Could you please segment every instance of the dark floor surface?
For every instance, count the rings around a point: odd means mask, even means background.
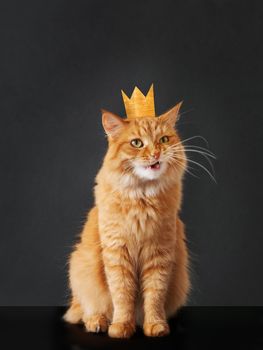
[[[250,350],[263,349],[263,307],[186,307],[181,310],[176,317],[170,321],[171,332],[169,336],[161,338],[146,338],[140,330],[129,340],[110,339],[106,334],[92,334],[86,333],[81,325],[68,325],[61,318],[65,310],[61,307],[0,307],[0,347],[7,350],[20,349],[26,350],[31,349],[39,350],[60,349],[72,349],[76,350],[85,349],[156,349],[202,349],[206,348],[213,349],[246,349]]]

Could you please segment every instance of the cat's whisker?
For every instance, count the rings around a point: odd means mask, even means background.
[[[209,146],[208,142],[203,136],[199,135],[195,135],[195,136],[190,137],[180,141],[174,145],[172,146],[174,146],[185,143],[186,142],[193,139],[199,138],[202,139],[206,144],[208,148]]]
[[[180,143],[173,144],[175,145],[170,145],[170,148],[174,149],[175,148],[184,148],[182,149],[187,148],[198,149],[204,151],[205,151],[212,154],[214,157],[215,155],[212,151],[207,148],[200,146],[192,144],[183,144],[179,142]]]
[[[215,159],[217,158],[213,155],[205,151],[198,150],[194,149],[183,149],[185,148],[177,149],[176,148],[173,150],[178,151],[183,151],[187,152],[198,153],[204,155],[205,155],[214,159]]]
[[[184,164],[177,159],[176,161],[174,158],[174,162],[175,161],[177,165],[181,166],[181,168],[182,168],[188,173],[194,177],[197,178],[201,178],[191,172],[189,169],[190,167],[190,169],[194,169],[195,168],[188,166],[190,165],[186,165],[186,166],[185,168]],[[176,168],[173,163],[173,166],[176,170]]]
[[[183,157],[181,157],[177,155],[175,157],[179,158],[186,161],[197,165],[201,167],[211,178],[216,184],[217,182],[215,178],[207,168],[198,162],[194,161],[191,159]]]
[[[215,172],[213,164],[211,160],[212,159],[208,159],[210,158],[205,154],[202,154],[208,162],[212,170],[214,178],[215,176]]]
[[[181,147],[177,146],[175,147],[171,146],[172,149],[175,150],[194,150],[207,153],[208,154],[215,159],[216,159],[216,157],[214,153],[209,150],[202,147],[197,146],[193,145],[186,145]]]
[[[208,158],[210,157],[214,159],[216,159],[215,155],[210,151],[202,147],[191,145],[193,146],[181,146],[181,148],[178,144],[178,146],[173,145],[171,148],[172,150],[177,152],[180,151],[187,153],[187,152],[192,153],[196,153],[201,155],[205,157],[205,158],[208,162],[212,170],[215,183],[215,172],[214,167],[210,159]],[[193,147],[195,147],[198,149],[193,149]]]
[[[194,148],[202,150],[210,153],[215,156],[215,154],[213,152],[206,148],[199,146],[195,145],[191,145],[191,144],[189,145],[187,144],[182,147],[187,148],[191,147],[189,148]]]
[[[210,158],[215,159],[217,158],[213,155],[205,151],[202,151],[194,149],[174,149],[175,152],[180,152],[185,154],[190,153],[194,153],[204,155]]]
[[[181,168],[185,170],[195,177],[197,177],[188,170],[189,168],[194,170],[195,169],[188,164],[185,164],[177,158],[174,157],[174,153],[170,153],[165,159],[168,163],[171,166],[175,169],[178,170],[175,166],[174,162],[175,163],[178,164]]]
[[[195,153],[199,154],[205,158],[211,167],[212,171],[213,169],[213,174],[215,174],[215,170],[212,162],[209,158],[210,157],[214,159],[216,158],[210,154],[209,153],[197,150],[187,149],[189,150],[184,150],[186,154],[189,153]]]
[[[209,158],[209,154],[207,154],[204,152],[196,152],[196,150],[192,150],[192,151],[197,153],[203,156],[208,162],[211,167],[213,174],[214,180],[215,178],[215,170],[213,164]],[[178,160],[179,155],[178,154],[174,155],[169,154],[175,159],[176,157]],[[193,161],[187,157],[180,158],[182,159],[184,158],[184,160],[189,161],[195,162]],[[198,162],[199,166],[202,166],[199,164]]]

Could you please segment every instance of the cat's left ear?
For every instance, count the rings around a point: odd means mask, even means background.
[[[113,138],[119,135],[119,134],[125,126],[126,122],[127,123],[124,119],[113,113],[106,110],[102,110],[102,123],[105,131],[107,135],[113,137]]]
[[[159,118],[170,125],[172,127],[174,127],[176,123],[179,118],[179,111],[181,106],[183,102],[182,100],[181,102],[176,105],[165,113],[160,116]]]

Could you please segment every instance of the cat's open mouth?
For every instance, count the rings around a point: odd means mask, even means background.
[[[146,167],[149,169],[157,170],[160,169],[160,163],[158,160],[157,162]]]

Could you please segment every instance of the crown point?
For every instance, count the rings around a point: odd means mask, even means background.
[[[136,96],[143,96],[144,98],[144,96],[140,89],[136,86],[135,87],[131,96],[131,99],[135,97]]]
[[[146,96],[144,95],[140,89],[136,86],[135,87],[130,98],[128,98],[126,94],[121,90],[127,116],[127,118],[131,119],[141,117],[155,117],[154,97],[153,88],[153,84],[152,84]]]
[[[122,89],[121,92],[123,98],[128,99],[128,97]]]
[[[146,98],[150,98],[149,97],[153,98],[154,94],[154,88],[152,83],[151,85],[146,96]]]

